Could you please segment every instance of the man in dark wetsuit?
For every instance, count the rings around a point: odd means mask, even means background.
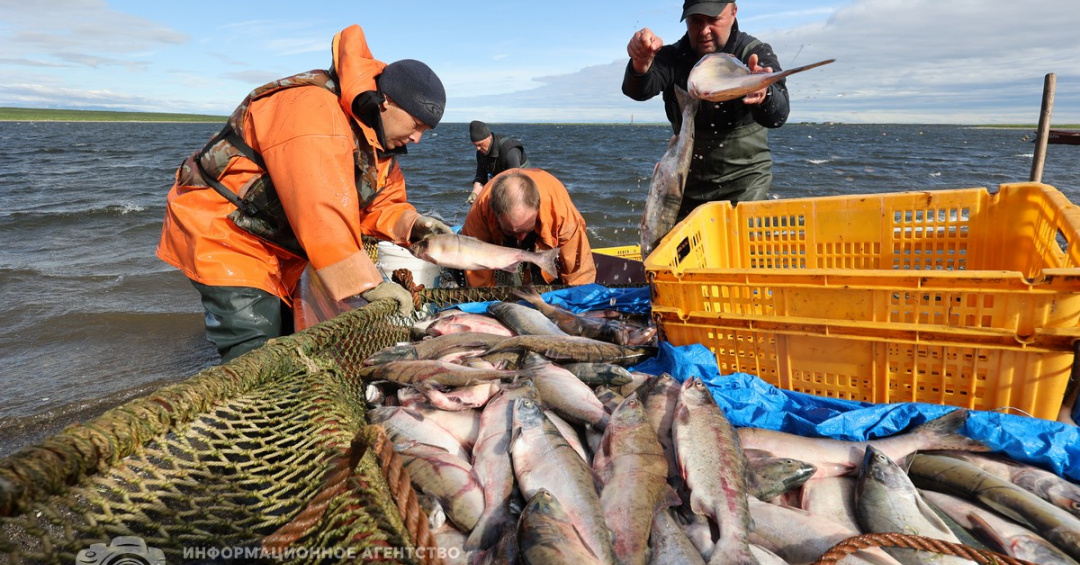
[[[475,200],[489,179],[506,170],[514,168],[525,168],[530,166],[522,144],[519,140],[494,134],[484,122],[478,120],[470,122],[470,139],[477,150],[476,154],[477,166],[471,193],[467,201],[470,205]]]
[[[767,128],[778,128],[786,122],[789,112],[789,99],[785,81],[781,81],[739,99],[722,102],[702,101],[696,116],[693,156],[678,217],[680,221],[699,205],[711,201],[727,200],[733,202],[765,199],[772,183],[772,160],[767,139]],[[676,44],[666,45],[647,28],[637,31],[627,46],[630,59],[624,75],[622,90],[629,97],[642,102],[662,92],[667,116],[677,135],[681,126],[681,111],[675,97],[675,86],[686,89],[689,72],[702,56],[715,52],[731,54],[746,64],[754,73],[781,71],[778,60],[770,45],[740,31],[736,19],[737,5],[731,0],[685,0],[681,19],[686,20],[687,32]]]

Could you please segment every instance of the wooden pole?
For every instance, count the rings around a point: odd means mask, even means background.
[[[1030,178],[1031,182],[1041,182],[1044,168],[1046,149],[1054,100],[1056,77],[1054,73],[1049,73],[1045,76],[1041,112],[1035,142],[1035,149]]]

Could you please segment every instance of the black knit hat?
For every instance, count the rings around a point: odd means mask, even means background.
[[[406,59],[391,63],[384,69],[379,78],[379,90],[412,116],[432,128],[436,127],[440,121],[444,111],[446,98],[443,84],[436,74],[424,63],[416,60]]]
[[[483,121],[475,120],[470,123],[470,138],[473,143],[478,142],[485,139],[493,133]]]

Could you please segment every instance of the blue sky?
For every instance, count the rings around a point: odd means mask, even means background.
[[[388,62],[404,58],[422,59],[440,75],[448,91],[446,122],[628,122],[664,121],[660,99],[637,103],[621,95],[620,84],[630,35],[647,26],[670,44],[686,31],[679,19],[681,2],[669,0],[494,2],[439,0],[329,2],[94,0],[0,0],[0,106],[71,108],[226,114],[256,85],[301,71],[328,66],[331,36],[351,23],[361,24],[376,57]],[[789,78],[792,101],[791,121],[876,123],[1036,123],[1039,117],[1044,75],[1054,72],[1058,80],[1052,123],[1080,123],[1080,11],[1071,0],[745,0],[738,4],[741,29],[771,43],[785,68],[834,57],[838,62]]]

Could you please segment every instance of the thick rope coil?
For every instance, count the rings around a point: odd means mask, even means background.
[[[842,541],[833,546],[812,565],[834,565],[848,555],[862,549],[877,547],[893,547],[914,549],[964,558],[983,565],[1037,565],[1027,561],[990,551],[977,549],[972,547],[927,537],[895,533],[875,533],[855,536]]]
[[[426,548],[420,555],[421,564],[430,565],[442,565],[442,560],[438,555],[438,544],[430,530],[428,517],[420,507],[418,497],[412,486],[410,477],[404,468],[401,458],[394,449],[393,444],[389,441],[383,428],[377,425],[368,425],[360,432],[367,440],[366,445],[375,452],[381,469],[385,477],[409,535],[416,548]]]

